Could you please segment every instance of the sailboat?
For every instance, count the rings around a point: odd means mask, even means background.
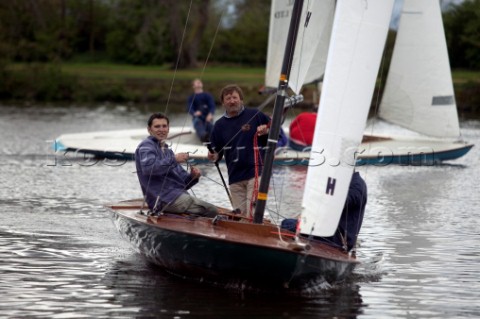
[[[376,148],[378,153],[381,148],[391,150],[396,158],[387,153],[384,159],[387,162],[422,164],[423,163],[434,163],[458,158],[466,154],[474,145],[460,140],[460,132],[459,123],[446,42],[443,25],[441,9],[439,0],[426,0],[422,1],[404,0],[403,8],[400,18],[400,23],[385,88],[378,112],[379,118],[391,123],[401,126],[420,135],[407,137],[403,136],[375,136],[383,141],[366,144],[365,149],[369,154]],[[363,156],[362,163],[368,163],[369,157]]]
[[[347,278],[359,262],[353,255],[316,240],[315,237],[332,236],[336,230],[346,198],[353,169],[353,165],[315,165],[308,168],[303,204],[299,209],[300,214],[297,233],[281,229],[264,218],[264,212],[275,153],[276,141],[280,128],[288,87],[301,88],[301,82],[290,81],[289,73],[297,71],[305,61],[297,47],[305,44],[298,40],[305,32],[318,32],[310,27],[309,21],[317,19],[319,1],[310,1],[305,5],[302,0],[295,0],[293,6],[282,66],[269,136],[269,147],[266,151],[258,198],[253,221],[240,220],[226,212],[215,219],[164,214],[159,216],[152,216],[142,210],[142,200],[125,201],[107,206],[112,212],[114,223],[120,232],[140,254],[169,271],[180,276],[219,283],[228,282],[286,288],[300,287],[318,280],[333,282]],[[328,158],[340,158],[346,149],[358,147],[364,128],[384,45],[394,0],[337,0],[335,4],[335,14],[326,68],[323,94],[315,134],[313,152],[321,151]],[[325,187],[335,188],[325,193]]]
[[[365,131],[363,140],[358,150],[357,165],[369,164],[380,165],[396,164],[413,165],[429,165],[459,158],[467,153],[474,145],[460,140],[460,131],[446,44],[439,0],[405,0],[404,2],[389,71],[378,114],[379,119],[404,127],[404,135],[379,134],[374,132],[378,121],[372,121],[371,127]],[[318,27],[321,31],[318,35],[321,39],[316,48],[311,49],[313,62],[309,68],[300,72],[298,76],[304,76],[306,83],[320,81],[324,74],[332,20],[332,6],[325,5],[324,12],[325,17]],[[278,49],[283,43],[279,36],[283,31],[283,25],[277,21],[287,14],[278,14],[276,18],[270,20],[269,48],[267,58],[266,87],[274,86],[274,75],[278,70]],[[276,1],[277,12],[285,12],[289,11],[287,2]],[[283,150],[283,154],[293,154],[293,150]],[[303,158],[308,154],[298,154]]]

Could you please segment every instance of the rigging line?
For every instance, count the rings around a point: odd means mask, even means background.
[[[199,79],[202,80],[208,63],[210,57],[213,50],[214,45],[216,41],[216,40],[224,14],[227,11],[226,8],[221,12],[220,18],[215,31],[209,50],[202,69]],[[195,94],[192,100],[192,102],[188,108],[188,113],[189,113],[195,100]],[[183,128],[186,126],[187,118],[189,117],[186,117],[184,121]],[[181,136],[178,140],[177,146],[177,148],[179,143],[180,145]]]
[[[226,147],[230,145],[228,144],[237,137],[236,136],[242,132],[242,131],[240,128],[230,140],[226,142],[224,146],[220,151],[216,152],[219,153],[225,150]],[[258,111],[244,124],[249,124],[261,111],[257,109],[256,111]],[[242,106],[245,108],[247,108],[244,105]]]
[[[173,165],[170,165],[168,169],[162,184],[161,189],[162,191],[165,186],[166,180],[167,180],[167,176],[171,169],[172,169]],[[152,208],[153,213],[157,207],[160,195],[157,195],[156,201],[155,203],[155,207]],[[157,151],[157,156],[161,156],[158,153],[158,149],[160,149],[160,151],[164,153],[164,152],[162,148],[161,149],[161,144],[162,143],[158,142],[158,147],[156,151]],[[153,172],[153,164],[152,167],[151,176]],[[160,213],[162,213],[164,208],[163,207]],[[175,153],[174,156],[175,158]],[[162,154],[164,155],[166,154]]]
[[[263,110],[263,108],[264,108],[276,97],[277,93],[276,92],[272,94],[263,102],[257,107],[258,112],[259,111]]]
[[[150,171],[149,178],[147,183],[147,187],[146,187],[143,201],[142,206],[140,212],[143,209],[146,202],[146,198],[150,187],[150,182],[153,175],[154,163],[153,163]],[[148,208],[152,210],[152,213],[154,211],[158,204],[159,198],[159,196],[157,196],[154,207],[152,208]],[[157,143],[157,147],[156,152],[158,157],[158,149],[159,147],[161,151],[161,144],[159,140]],[[164,182],[162,185],[162,190],[163,188],[165,183],[165,179]],[[169,170],[167,171],[167,175],[168,173],[171,167],[169,167]]]
[[[146,189],[145,190],[144,201],[142,204],[142,209],[146,201],[146,197],[148,193],[148,190],[150,186],[150,181],[153,174],[153,169],[155,164],[153,163],[150,171],[149,178]],[[170,165],[166,173],[162,183],[161,190],[164,188],[167,181],[167,176],[172,168],[173,168],[173,165]],[[163,157],[159,155],[159,151],[163,153],[164,153],[160,141],[158,141],[156,151],[156,155],[159,157]],[[157,207],[158,203],[160,199],[159,195],[157,195],[154,207],[149,208],[152,212],[153,213]],[[167,203],[158,214],[163,213],[164,209],[171,203]],[[183,190],[186,190],[189,184],[186,184]],[[175,154],[173,154],[174,159],[176,162]]]
[[[147,193],[149,188],[152,175],[153,171],[153,166],[152,164],[152,168],[149,175],[149,179],[148,180],[147,185],[144,196],[143,195],[143,200],[142,205],[140,211],[141,212],[142,212],[145,206],[146,202]]]
[[[158,213],[159,214],[163,214],[166,208],[172,204],[176,199],[173,200],[167,203],[164,204],[162,208]],[[188,187],[192,182],[193,184],[193,180],[187,184],[187,183],[184,185],[183,190],[188,192]],[[164,183],[162,185],[162,189],[167,179],[166,177],[164,180]],[[157,203],[159,197],[157,195]],[[170,168],[169,169],[170,171]],[[192,191],[193,193],[193,190]]]
[[[272,187],[273,193],[275,199],[279,198],[281,200],[275,200],[275,207],[276,211],[270,210],[277,215],[276,220],[277,218],[277,224],[279,224],[278,222],[281,217],[283,217],[280,213],[281,206],[282,202],[281,199],[283,194],[283,190],[285,183],[285,174],[281,174],[280,180],[280,184],[278,188],[281,190],[279,195],[277,198],[277,194],[276,190],[277,188],[275,184],[275,178],[271,178]]]
[[[267,207],[266,206],[266,211],[267,209],[270,215],[270,212],[279,216],[279,219],[284,219],[291,218],[289,215],[287,218],[287,216],[280,214],[277,212],[272,210],[271,208]],[[276,225],[282,225],[280,224],[282,223],[277,221]],[[294,219],[298,219],[298,215],[297,217]]]
[[[203,178],[204,176],[204,178],[209,180],[217,184],[218,184],[218,185],[223,187],[223,184],[218,181],[211,178],[207,176],[202,175]]]
[[[167,114],[169,103],[172,93],[173,87],[178,69],[179,61],[180,63],[181,53],[183,48],[183,44],[185,39],[185,36],[189,19],[192,6],[193,0],[191,0],[186,20],[185,25],[182,36],[181,44],[180,45],[176,63],[174,73],[171,84],[170,89],[165,108],[165,114]]]

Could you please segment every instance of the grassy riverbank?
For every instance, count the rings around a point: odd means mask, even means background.
[[[191,91],[191,81],[198,77],[203,79],[206,89],[216,97],[223,86],[230,83],[238,83],[245,90],[246,100],[254,103],[264,99],[258,96],[258,89],[262,85],[265,72],[263,68],[247,68],[235,66],[210,66],[205,69],[174,70],[166,66],[141,66],[106,64],[84,64],[15,64],[7,66],[0,79],[0,99],[6,101],[26,101],[47,102],[64,101],[87,102],[106,102],[159,103],[163,104],[168,101],[174,103],[184,103]]]
[[[263,84],[265,72],[264,68],[259,68],[225,65],[209,65],[207,69],[202,68],[176,71],[167,66],[140,66],[92,63],[69,63],[65,64],[17,64],[7,65],[0,74],[0,100],[19,102],[77,102],[82,103],[111,102],[141,104],[183,104],[191,92],[191,80],[198,77],[202,78],[206,89],[216,97],[223,86],[232,83],[237,83],[245,90],[245,102],[250,105],[256,105],[261,104],[265,97],[258,94],[258,90]],[[453,77],[458,108],[461,115],[480,114],[480,72],[461,70],[454,70]],[[311,103],[314,96],[315,86],[307,86],[304,94],[306,101]]]

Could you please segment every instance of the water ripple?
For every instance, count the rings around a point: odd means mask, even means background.
[[[141,196],[133,163],[113,166],[100,162],[90,166],[83,166],[80,161],[73,161],[67,166],[55,161],[48,141],[63,133],[141,127],[145,125],[146,114],[126,107],[106,106],[91,108],[83,107],[61,108],[30,108],[0,107],[0,174],[2,185],[0,189],[0,289],[2,296],[0,316],[11,318],[154,318],[232,318],[322,318],[341,317],[350,318],[463,318],[480,316],[480,282],[477,269],[480,261],[480,243],[478,197],[475,192],[480,176],[480,168],[477,164],[480,152],[480,121],[471,121],[462,123],[463,138],[477,144],[468,155],[449,165],[426,167],[389,166],[385,167],[362,167],[358,169],[365,178],[369,189],[369,198],[357,254],[362,263],[346,282],[330,287],[317,283],[298,296],[246,291],[240,287],[217,287],[179,279],[146,262],[141,256],[133,252],[116,231],[103,205],[109,202]],[[273,188],[268,208],[270,217],[275,221],[298,215],[301,203],[306,167],[274,169]],[[209,198],[214,204],[228,206],[229,202],[215,167],[202,166],[203,176],[200,187],[194,188],[196,196]],[[173,120],[183,124],[185,116]],[[32,130],[17,130],[25,126]]]

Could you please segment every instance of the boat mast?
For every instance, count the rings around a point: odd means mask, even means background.
[[[262,224],[264,214],[273,164],[276,146],[279,136],[285,101],[287,95],[288,81],[292,64],[297,35],[303,7],[303,0],[297,0],[294,3],[284,56],[275,102],[264,161],[264,165],[254,214],[253,223]]]

